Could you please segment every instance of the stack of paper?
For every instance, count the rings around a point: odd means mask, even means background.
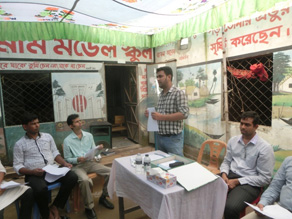
[[[292,213],[288,211],[288,210],[284,208],[279,205],[275,204],[276,205],[268,205],[263,208],[263,211],[261,211],[258,207],[253,205],[246,202],[244,202],[255,210],[261,213],[262,214],[267,216],[271,218],[280,219],[285,219],[292,218]]]
[[[181,186],[182,186],[188,191],[192,191],[190,190],[196,189],[213,181],[217,179],[218,177],[208,170],[196,162],[188,164],[179,167],[168,170],[168,172],[174,174],[177,178],[177,180]]]
[[[84,158],[87,160],[92,160],[98,152],[99,150],[99,145],[94,148],[90,150],[85,154]]]
[[[20,186],[22,184],[12,181],[8,181],[10,182],[3,182],[0,186],[1,189],[8,189]]]
[[[66,167],[58,168],[57,166],[49,165],[48,165],[43,168],[43,169],[46,173],[45,180],[50,183],[53,182],[66,175],[69,170],[70,172],[70,169]]]

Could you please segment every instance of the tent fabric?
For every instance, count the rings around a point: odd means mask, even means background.
[[[169,9],[175,14],[167,14],[167,12],[162,10],[159,15],[155,12],[161,7],[165,7],[168,5],[156,5],[151,7],[152,13],[148,12],[146,17],[141,15],[141,21],[131,16],[119,12],[119,11],[108,13],[108,17],[123,25],[104,21],[104,19],[102,24],[92,25],[70,23],[74,21],[69,15],[67,22],[60,22],[58,17],[61,14],[55,14],[53,18],[46,23],[46,19],[40,19],[40,17],[49,16],[47,11],[42,11],[37,14],[33,12],[39,21],[29,21],[30,18],[26,18],[8,21],[1,19],[2,16],[9,16],[9,11],[1,10],[1,6],[8,2],[13,2],[8,0],[0,4],[0,41],[15,41],[19,40],[23,41],[63,39],[68,39],[103,44],[107,44],[123,46],[133,46],[141,48],[152,48],[172,42],[200,33],[213,29],[221,27],[225,24],[253,14],[261,11],[265,11],[274,7],[277,3],[286,2],[292,3],[292,0],[225,0],[219,5],[208,10],[201,10],[204,6],[188,11],[187,15],[181,16],[173,12],[173,7]],[[126,27],[135,26],[135,21],[139,22],[144,25],[148,24],[153,30],[144,32],[136,26],[136,32],[132,32]],[[94,14],[95,6],[100,7],[100,10],[110,10],[96,3],[86,9],[90,15]],[[50,0],[55,4],[59,3],[61,7],[65,8],[64,2],[69,2],[73,6],[74,0],[61,1],[59,0]],[[146,3],[154,0],[144,0],[143,4],[139,1],[140,7],[135,10],[145,13],[144,7]],[[128,8],[132,7],[129,0],[111,1],[106,2],[127,3]],[[162,17],[165,12],[168,23],[159,22],[158,17]],[[156,1],[157,2],[181,2],[173,0]],[[32,3],[39,2],[32,0],[26,0],[25,2]],[[203,4],[208,0],[195,0]],[[71,9],[67,7],[68,10],[62,10],[63,14]],[[12,1],[20,4],[25,1]],[[111,14],[116,14],[116,17],[110,18]],[[201,13],[196,14],[195,10],[200,10]],[[85,14],[79,13],[81,18]],[[209,0],[210,3],[214,3],[214,0]],[[29,10],[24,12],[29,15]],[[54,18],[59,22],[53,22]],[[128,26],[122,26],[127,22]],[[90,17],[89,21],[94,22]],[[121,30],[121,26],[126,28]],[[84,0],[88,2],[92,0]],[[100,2],[101,0],[92,2]],[[47,7],[50,4],[46,3]],[[97,16],[102,16],[97,13]],[[180,9],[180,12],[184,10]]]

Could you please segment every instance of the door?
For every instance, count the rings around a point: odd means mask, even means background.
[[[127,68],[127,72],[125,75],[125,82],[124,86],[125,100],[125,106],[126,122],[128,133],[128,138],[136,142],[140,141],[139,140],[139,132],[138,121],[135,111],[136,113],[137,101],[137,85],[136,68],[134,65],[133,67],[129,67]]]

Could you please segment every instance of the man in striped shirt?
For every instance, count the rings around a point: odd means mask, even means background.
[[[160,88],[162,88],[162,92],[160,93],[159,98],[158,104],[156,108],[156,112],[152,112],[151,115],[153,119],[158,121],[158,125],[159,129],[156,141],[158,145],[158,149],[167,153],[171,153],[183,156],[183,139],[184,137],[182,132],[183,128],[183,120],[187,118],[189,113],[189,109],[186,96],[184,92],[176,87],[172,84],[173,73],[171,68],[167,66],[163,66],[165,67],[158,68],[156,72],[157,76],[157,80]],[[147,109],[145,113],[146,118],[150,115]]]

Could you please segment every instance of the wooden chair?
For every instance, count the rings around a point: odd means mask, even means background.
[[[80,192],[79,183],[76,183],[75,187],[74,187],[72,192],[73,194],[73,201],[74,211],[76,212],[80,210],[80,196],[81,196]],[[88,174],[87,174],[90,179],[93,179],[97,177],[97,174],[95,173],[90,173]],[[64,146],[62,143],[62,149],[64,152]],[[91,189],[93,193],[93,188],[91,188]]]
[[[117,132],[127,130],[127,128],[128,127],[124,126],[125,121],[125,117],[121,115],[116,115],[115,118],[114,124],[112,126],[112,132]]]
[[[213,173],[215,174],[219,174],[220,173],[219,166],[219,157],[221,153],[222,150],[225,149],[224,153],[224,157],[225,156],[227,148],[227,144],[224,142],[220,140],[213,139],[209,139],[209,140],[204,141],[202,145],[201,146],[197,160],[197,162],[204,166]],[[202,161],[203,153],[206,145],[209,145],[210,151],[210,157],[209,164],[206,166],[201,163]]]

